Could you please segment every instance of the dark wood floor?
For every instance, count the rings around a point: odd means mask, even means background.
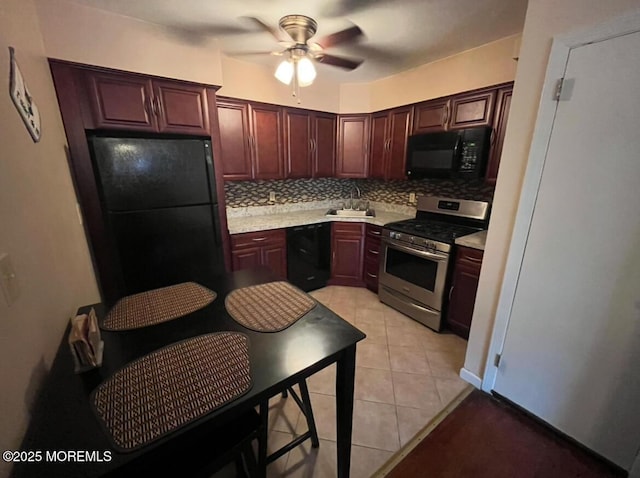
[[[528,478],[566,478],[570,477],[593,478],[626,476],[618,470],[614,470],[609,466],[516,409],[488,395],[476,390],[470,395],[425,438],[388,476],[392,478],[434,477],[441,478],[455,477]]]

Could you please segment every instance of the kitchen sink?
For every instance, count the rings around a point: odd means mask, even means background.
[[[331,209],[325,214],[328,216],[354,217],[375,217],[375,211],[371,209],[365,210],[343,209]]]

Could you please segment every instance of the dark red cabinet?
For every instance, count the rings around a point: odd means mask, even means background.
[[[220,132],[220,144],[222,163],[223,175],[226,180],[249,180],[253,178],[251,158],[251,151],[248,106],[246,102],[223,99],[217,101],[218,120]]]
[[[253,167],[254,171],[254,179],[282,179],[284,175],[282,147],[281,145],[282,129],[281,112],[279,107],[271,105],[261,104],[250,104],[249,112],[250,116]]]
[[[284,139],[286,178],[311,178],[313,144],[311,134],[311,124],[312,120],[311,115],[308,111],[286,108],[283,110],[284,126]]]
[[[187,134],[209,136],[210,132],[207,92],[206,87],[177,81],[153,79],[132,74],[85,70],[84,74],[88,89],[88,100],[95,129],[123,129],[134,131]]]
[[[452,283],[450,291],[450,298],[447,316],[447,323],[450,329],[455,333],[465,338],[468,338],[471,325],[483,256],[483,251],[465,247],[456,246],[457,251],[454,268]]]
[[[414,106],[414,111],[413,134],[420,134],[444,131],[447,123],[449,108],[449,98],[440,98],[419,103]]]
[[[492,124],[496,94],[496,90],[492,88],[465,94],[461,94],[451,97],[450,102],[450,109],[451,113],[447,123],[447,129],[452,130],[472,127],[485,126],[491,126]]]
[[[379,258],[380,252],[380,240],[382,227],[377,225],[367,224],[365,230],[364,257],[364,264],[363,279],[366,287],[374,292],[378,291]]]
[[[407,140],[411,130],[411,123],[413,115],[413,110],[412,106],[407,106],[371,115],[371,147],[369,178],[390,179],[405,179],[405,168],[407,145]]]
[[[362,276],[363,272],[364,246],[364,237],[365,223],[332,222],[331,255],[331,277],[329,283],[335,285],[357,286],[362,287],[364,284]]]
[[[336,130],[336,115],[332,114],[291,108],[283,108],[285,164],[286,178],[309,178],[328,177],[333,176],[335,168]]]
[[[503,147],[513,92],[513,83],[498,89],[497,94],[496,105],[494,119],[494,128],[492,138],[493,141],[486,172],[485,178],[486,184],[495,185],[497,178]]]
[[[287,275],[286,248],[286,231],[282,229],[262,231],[231,235],[231,245],[232,265],[233,271],[260,266],[268,266],[279,278],[286,279]]]
[[[336,115],[331,113],[314,112],[312,115],[312,156],[313,168],[312,175],[314,178],[325,177],[332,177],[335,173],[336,151],[336,132],[337,124]]]
[[[366,178],[368,171],[369,153],[368,155],[369,141],[370,115],[339,115],[338,120],[337,155],[336,168],[336,177],[341,178]]]
[[[161,133],[175,133],[199,135],[207,135],[209,131],[209,117],[206,93],[206,88],[200,86],[179,84],[167,81],[153,80],[154,101],[156,105],[156,111],[158,122],[158,128]]]
[[[222,98],[217,101],[218,118],[220,135],[223,176],[225,180],[278,179],[284,178],[284,172],[282,140],[282,116],[280,107],[259,103],[249,103],[245,101]]]

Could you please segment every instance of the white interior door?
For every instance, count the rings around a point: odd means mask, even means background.
[[[625,469],[630,469],[640,445],[640,32],[570,49],[564,78],[575,80],[570,97],[558,103],[551,135],[520,270],[494,390]]]

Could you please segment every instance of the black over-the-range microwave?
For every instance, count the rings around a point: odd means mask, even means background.
[[[406,173],[409,178],[478,178],[484,175],[490,149],[491,127],[477,127],[452,131],[413,135],[408,138]]]

